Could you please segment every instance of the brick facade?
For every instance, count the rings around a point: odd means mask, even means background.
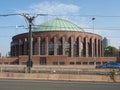
[[[57,46],[59,41],[61,41],[62,45],[62,55],[65,56],[65,48],[66,42],[69,42],[70,44],[70,57],[74,57],[74,43],[77,42],[78,46],[77,45],[78,53],[78,57],[91,57],[96,56],[94,57],[99,57],[103,56],[103,48],[102,37],[96,34],[94,35],[92,33],[82,32],[36,32],[38,33],[33,33],[33,42],[32,40],[33,48],[33,55],[41,55],[41,52],[40,47],[42,46],[40,46],[43,40],[45,41],[45,55],[49,55],[49,46],[48,46],[51,41],[53,42],[54,48],[54,54],[53,54],[54,56],[57,55],[57,48],[58,48]],[[27,55],[28,53],[28,41],[27,39],[28,33],[24,33],[26,34],[22,34],[14,36],[13,39],[11,46],[11,56]],[[96,39],[93,39],[93,35],[95,38]],[[80,49],[82,48],[83,50]]]
[[[58,31],[54,32],[33,32],[32,37],[32,43],[33,59],[34,64],[71,64],[75,64],[77,61],[77,64],[82,64],[82,60],[89,62],[91,60],[95,61],[93,59],[95,56],[97,60],[98,57],[103,57],[104,52],[102,40],[102,37],[99,35],[86,32],[77,32],[69,31],[71,32],[65,31],[67,32],[59,31],[61,32]],[[11,49],[11,56],[19,57],[19,64],[23,64],[26,63],[27,59],[26,55],[28,55],[28,43],[29,45],[28,38],[28,33],[25,33],[17,35],[12,38]]]
[[[100,64],[111,61],[117,61],[117,58],[112,58],[108,57],[108,58],[103,57],[104,55],[104,50],[102,38],[100,35],[86,32],[84,32],[84,30],[76,25],[66,20],[57,18],[53,20],[51,20],[42,24],[36,29],[33,30],[32,35],[32,60],[34,64],[39,65],[74,65],[75,64],[80,65],[78,64],[88,65]],[[14,61],[18,64],[26,64],[26,63],[28,60],[28,51],[29,53],[28,45],[29,47],[28,33],[23,33],[17,35],[12,38],[11,47],[11,57],[17,57],[16,61],[18,62]],[[14,62],[12,59],[10,63]]]

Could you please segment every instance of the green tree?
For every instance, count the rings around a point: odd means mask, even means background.
[[[112,53],[118,51],[118,49],[117,48],[112,46],[109,46],[105,48],[104,52],[104,56],[112,56],[114,54]]]

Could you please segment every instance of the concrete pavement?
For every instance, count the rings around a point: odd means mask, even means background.
[[[45,81],[29,80],[0,80],[0,90],[120,90],[120,83],[103,83],[87,82],[78,82],[62,81]]]

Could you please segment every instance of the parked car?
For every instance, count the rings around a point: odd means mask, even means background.
[[[120,63],[112,62],[108,63],[101,65],[95,67],[97,68],[116,68],[120,69]]]

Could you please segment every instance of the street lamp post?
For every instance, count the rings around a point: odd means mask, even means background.
[[[95,59],[95,54],[96,56],[95,52],[96,54],[95,50],[96,46],[95,48],[95,39],[94,26],[94,22],[95,18],[94,17],[92,18],[93,24],[93,41],[94,39],[93,44],[93,60],[96,60]],[[96,62],[94,61],[94,65],[96,65]]]
[[[94,26],[94,22],[95,18],[92,18],[93,23],[92,21],[93,25],[93,41],[94,39],[93,44],[93,59],[95,56],[95,39]]]

